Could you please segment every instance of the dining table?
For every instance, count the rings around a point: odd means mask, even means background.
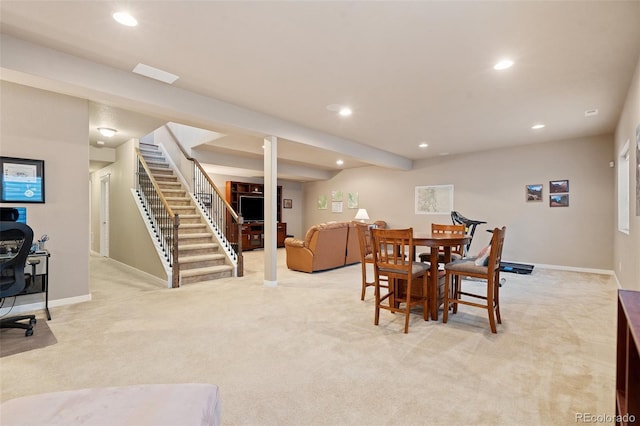
[[[438,319],[439,304],[437,299],[438,281],[438,253],[442,247],[444,254],[444,262],[445,264],[451,261],[451,248],[468,244],[472,236],[443,233],[433,233],[426,231],[413,231],[413,246],[430,247],[430,281],[428,290],[429,292],[429,304],[430,318],[434,320]]]

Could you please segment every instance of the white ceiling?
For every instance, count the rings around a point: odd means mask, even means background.
[[[110,17],[122,2],[100,1],[1,1],[0,8],[1,33],[129,73],[139,62],[176,74],[175,88],[234,105],[315,132],[313,138],[286,137],[278,147],[279,157],[284,163],[326,170],[340,170],[334,160],[344,158],[346,168],[372,164],[371,157],[388,155],[413,160],[430,157],[608,133],[613,133],[640,53],[640,1],[505,2],[421,1],[353,2],[307,1],[303,2],[127,1],[127,9],[139,20],[139,27],[129,28],[119,25]],[[91,142],[96,143],[98,124],[119,129],[119,138],[140,137],[167,121],[202,125],[198,120],[142,110],[134,99],[105,100],[75,91],[91,101]],[[207,151],[259,157],[262,132],[253,125],[206,126],[227,135],[207,145]],[[347,104],[355,111],[350,118],[342,118],[325,108],[331,104]],[[516,62],[511,69],[499,72],[492,69],[494,62],[508,56]],[[585,110],[598,108],[599,115],[585,118]],[[540,121],[547,126],[535,132],[530,127]],[[429,143],[428,149],[417,148],[422,141]]]

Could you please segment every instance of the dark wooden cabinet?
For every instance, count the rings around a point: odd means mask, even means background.
[[[226,199],[234,210],[240,215],[240,200],[242,196],[259,197],[264,195],[264,185],[260,184],[232,181],[226,181]],[[264,247],[264,223],[261,221],[245,222],[242,227],[242,250],[250,250]],[[286,223],[281,223],[282,211],[282,187],[277,185],[277,206],[276,210],[277,218],[277,247],[283,247],[286,236]]]
[[[640,418],[640,292],[628,290],[619,290],[618,295],[617,355],[616,370],[616,424],[626,425],[637,422]]]

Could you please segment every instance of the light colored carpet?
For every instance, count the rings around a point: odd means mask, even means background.
[[[286,270],[283,250],[279,250],[279,287],[263,287],[262,251],[246,252],[246,275],[239,279],[228,279],[170,289],[109,259],[91,256],[91,302],[51,309],[53,318],[48,324],[59,342],[55,345],[1,358],[1,400],[38,393],[92,387],[134,384],[203,382],[219,385],[222,402],[222,419],[224,425],[514,425],[574,425],[577,413],[614,414],[616,298],[617,289],[612,276],[536,269],[532,275],[503,274],[507,281],[501,292],[503,325],[498,325],[498,334],[492,336],[483,310],[461,306],[457,315],[450,316],[449,323],[422,320],[419,310],[412,319],[408,336],[402,333],[403,317],[382,311],[380,325],[374,326],[372,288],[364,302],[360,301],[360,265],[310,275]]]

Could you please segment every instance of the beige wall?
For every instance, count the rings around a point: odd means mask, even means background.
[[[637,158],[637,152],[635,148],[636,140],[636,132],[640,127],[640,58],[633,78],[631,83],[624,108],[617,126],[615,137],[615,155],[617,156],[628,139],[631,153],[630,164],[630,195],[629,199],[631,204],[630,219],[630,231],[628,235],[618,231],[617,218],[611,231],[614,235],[614,262],[615,272],[621,287],[627,289],[640,290],[640,216],[636,215],[636,184],[640,185],[640,182],[636,183],[636,169],[640,163]],[[617,217],[617,203],[616,205],[616,219]]]
[[[50,238],[47,248],[51,251],[50,272],[50,300],[73,298],[87,299],[89,294],[89,154],[88,133],[89,109],[87,101],[6,82],[0,80],[0,155],[6,156],[45,160],[45,204],[1,204],[10,207],[27,206],[27,222],[33,228],[36,239],[46,233]],[[41,294],[17,298],[16,304],[27,304],[42,301]]]
[[[331,191],[355,192],[359,192],[359,207],[367,209],[371,220],[386,220],[391,227],[412,227],[417,230],[428,230],[432,222],[451,223],[450,215],[415,215],[414,210],[415,186],[454,184],[454,209],[469,218],[488,221],[487,225],[479,226],[470,252],[477,252],[491,237],[484,229],[507,225],[504,260],[599,270],[611,270],[613,262],[613,239],[610,228],[613,224],[613,202],[614,170],[608,166],[612,158],[613,136],[602,136],[589,138],[523,146],[461,155],[441,157],[415,162],[413,171],[394,171],[373,167],[345,170],[329,181],[305,183],[305,226],[331,220],[351,220],[357,210],[345,208],[343,214],[331,213],[331,209],[318,211],[316,204],[319,194],[325,194],[330,198]],[[570,206],[566,208],[549,208],[549,180],[568,179],[570,183]],[[544,184],[544,200],[540,202],[525,202],[525,184]]]
[[[93,239],[92,248],[99,252],[100,242],[99,217],[100,207],[100,178],[108,174],[110,183],[110,195],[109,210],[110,222],[109,245],[109,257],[160,278],[166,280],[167,276],[132,195],[131,188],[135,187],[135,167],[136,161],[134,149],[137,144],[137,140],[131,140],[116,148],[116,162],[91,174],[92,196],[92,229]]]

